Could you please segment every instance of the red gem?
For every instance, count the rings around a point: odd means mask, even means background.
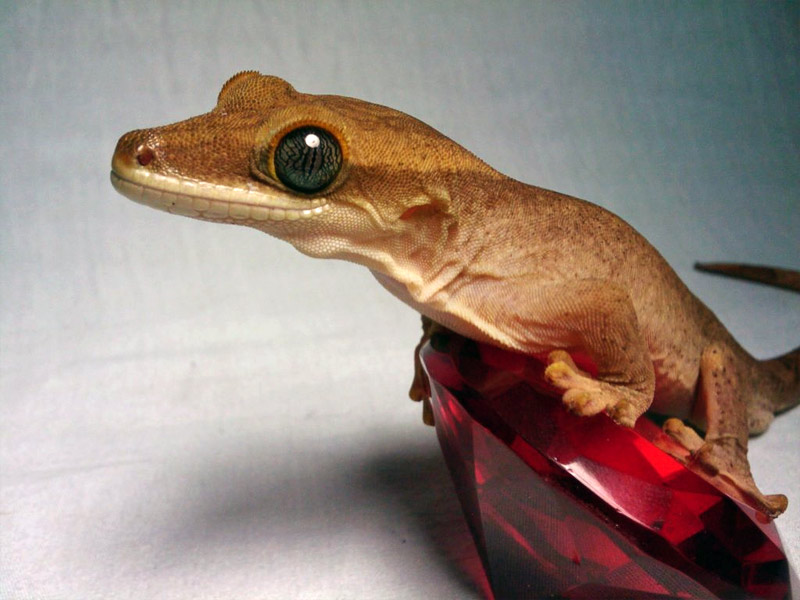
[[[688,598],[786,598],[789,594],[789,567],[774,525],[751,509],[726,496],[654,445],[668,440],[657,426],[643,417],[633,430],[621,427],[602,414],[588,419],[569,414],[555,395],[546,391],[541,362],[453,336],[436,336],[421,353],[431,386],[437,434],[495,598]]]

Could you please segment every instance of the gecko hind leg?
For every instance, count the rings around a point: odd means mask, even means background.
[[[696,432],[678,419],[668,419],[664,425],[664,431],[689,451],[690,459],[674,456],[689,466],[700,470],[715,484],[771,517],[776,517],[786,509],[788,501],[784,495],[765,495],[760,492],[753,479],[747,457],[747,449],[749,430],[747,413],[735,357],[729,348],[721,344],[711,344],[704,350],[700,363],[700,376],[692,420],[705,425],[705,438],[701,438]]]

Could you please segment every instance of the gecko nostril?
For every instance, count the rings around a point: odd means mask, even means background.
[[[137,148],[136,153],[136,159],[138,163],[142,166],[146,166],[151,163],[155,156],[153,150],[147,146],[143,145]]]

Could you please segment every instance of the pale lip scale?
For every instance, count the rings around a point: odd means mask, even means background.
[[[239,222],[290,221],[310,218],[321,214],[331,208],[324,198],[309,199],[306,208],[282,206],[286,202],[282,198],[265,193],[262,189],[243,189],[154,173],[144,168],[139,168],[129,164],[124,158],[115,153],[112,163],[111,182],[117,192],[138,203],[179,215],[216,221],[230,221]],[[264,200],[268,200],[271,205],[266,205]]]

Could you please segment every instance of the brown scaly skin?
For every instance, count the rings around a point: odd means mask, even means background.
[[[172,125],[130,132],[120,139],[112,161],[112,180],[118,191],[136,201],[172,212],[207,220],[248,225],[284,239],[309,256],[344,259],[367,266],[386,288],[428,318],[425,328],[446,327],[462,335],[516,351],[548,357],[547,377],[563,394],[563,402],[572,412],[588,416],[604,411],[622,425],[631,426],[647,409],[671,417],[664,429],[685,446],[684,460],[768,515],[775,516],[786,508],[785,496],[763,496],[753,482],[746,456],[748,435],[765,431],[775,413],[799,403],[800,349],[773,361],[757,361],[741,348],[705,305],[692,295],[657,251],[624,221],[596,205],[509,179],[422,122],[388,108],[349,98],[300,94],[283,80],[244,71],[226,83],[212,112]],[[293,191],[275,175],[275,148],[286,133],[307,124],[329,131],[342,147],[343,167],[329,184],[312,195]],[[599,374],[594,379],[576,368],[569,355],[577,352],[592,358]],[[411,395],[424,400],[428,392],[418,377]],[[681,420],[687,420],[706,433],[704,440]]]

